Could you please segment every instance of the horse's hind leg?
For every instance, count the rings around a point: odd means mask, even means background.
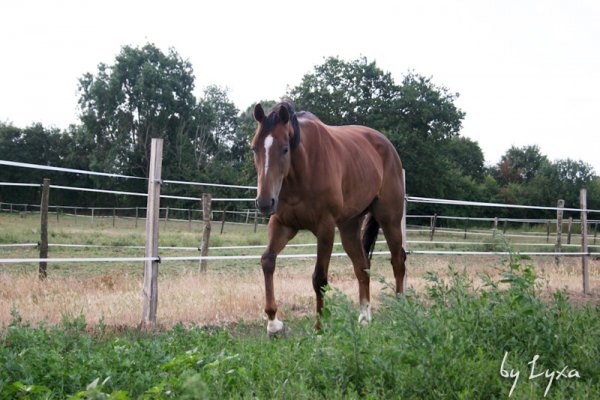
[[[315,234],[317,237],[317,258],[312,278],[313,287],[316,295],[316,302],[317,320],[315,326],[316,331],[320,329],[320,318],[322,314],[323,302],[323,291],[328,282],[328,271],[335,235],[334,223],[324,224]]]
[[[362,243],[360,231],[362,218],[356,218],[339,225],[338,226],[343,246],[353,264],[355,274],[357,278],[359,287],[359,299],[361,307],[361,312],[359,316],[359,322],[364,323],[370,322],[371,318],[370,293],[370,274],[369,276],[370,263],[365,253]]]
[[[406,269],[405,266],[406,254],[403,247],[402,234],[402,208],[386,205],[381,200],[373,206],[372,212],[374,216],[379,223],[384,234],[391,254],[391,263],[393,268],[396,286],[396,293],[401,294],[404,292],[404,282]]]
[[[401,294],[404,292],[404,282],[406,270],[405,264],[406,256],[402,241],[401,220],[398,218],[391,218],[393,219],[379,221],[385,236],[391,255],[391,262],[394,274],[396,286],[396,293]]]

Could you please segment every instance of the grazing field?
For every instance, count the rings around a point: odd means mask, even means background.
[[[322,333],[313,332],[314,297],[310,281],[313,259],[280,260],[276,274],[276,291],[281,313],[289,328],[288,339],[268,341],[264,330],[262,274],[258,260],[210,262],[208,273],[200,273],[197,262],[163,263],[160,267],[158,329],[152,332],[135,329],[141,318],[142,263],[49,264],[47,282],[37,281],[37,264],[0,264],[0,398],[110,398],[115,399],[232,398],[508,398],[512,387],[512,399],[546,398],[598,398],[600,394],[600,355],[599,260],[590,261],[592,296],[582,296],[581,291],[580,260],[564,258],[557,268],[552,257],[528,259],[493,257],[411,255],[408,260],[409,292],[403,299],[392,296],[387,282],[392,282],[391,268],[385,256],[373,258],[374,320],[368,327],[357,324],[357,285],[347,258],[333,258]],[[110,220],[63,217],[50,228],[50,243],[110,245],[144,245],[142,228],[135,229],[131,220],[117,220],[115,229]],[[39,235],[36,215],[0,215],[0,243],[36,243]],[[226,225],[223,236],[214,227],[211,246],[264,244],[264,226],[255,235],[252,226]],[[199,246],[201,226],[169,221],[161,233],[161,246]],[[142,256],[143,249],[50,247],[50,257]],[[36,257],[36,248],[0,248],[0,258]],[[315,248],[290,248],[287,252],[312,253]],[[293,243],[308,243],[314,240],[304,233]],[[214,251],[210,254],[240,254],[240,250]],[[261,249],[246,249],[243,254],[260,254]]]
[[[108,325],[137,326],[141,319],[143,266],[141,262],[125,263],[48,263],[48,280],[41,282],[37,279],[37,264],[5,264],[0,266],[0,326],[6,326],[11,319],[11,309],[17,309],[23,319],[34,324],[41,320],[58,324],[64,316],[85,315],[87,324],[93,325],[101,321]],[[200,273],[198,261],[164,262],[160,266],[158,322],[167,328],[179,322],[187,325],[217,325],[239,321],[262,321],[264,296],[263,279],[259,260],[210,261],[207,273]],[[51,219],[49,238],[50,244],[74,244],[112,246],[144,246],[143,219],[135,229],[132,219],[117,219],[113,228],[111,218],[95,219],[92,225],[91,218],[61,216],[59,223]],[[299,259],[280,259],[275,276],[276,293],[282,318],[311,316],[314,311],[314,295],[311,280],[314,258]],[[450,266],[459,271],[465,270],[478,285],[482,282],[478,275],[482,273],[497,277],[502,270],[503,258],[498,256],[456,256],[410,255],[408,261],[408,288],[421,293],[426,285],[425,274],[431,271],[446,277]],[[531,261],[544,284],[544,290],[566,289],[570,296],[582,302],[580,264],[580,258],[563,258],[557,268],[552,257],[538,257]],[[266,240],[266,228],[260,224],[255,234],[252,225],[227,224],[220,235],[220,224],[214,223],[210,246],[217,247],[247,245],[257,245],[256,249],[210,250],[210,255],[261,254]],[[15,243],[36,243],[39,239],[38,215],[33,214],[0,214],[0,244]],[[170,221],[161,227],[160,246],[197,248],[200,244],[202,225]],[[50,247],[49,257],[142,257],[144,250],[115,247],[70,248]],[[347,295],[353,300],[357,300],[357,283],[349,260],[345,257],[332,258],[329,284]],[[35,258],[39,254],[36,247],[0,248],[0,258]],[[377,256],[373,260],[372,273],[392,281],[392,271],[387,256]],[[600,295],[600,260],[591,260],[591,274],[592,300],[597,302]],[[314,243],[313,235],[302,231],[290,244]],[[283,253],[315,253],[315,247],[288,247]],[[160,255],[198,255],[198,251],[162,250]],[[373,299],[376,305],[381,285],[373,278]],[[409,234],[409,240],[426,240],[428,235]],[[478,249],[471,246],[451,245],[447,249]],[[456,237],[445,237],[438,233],[436,240],[456,241]],[[503,249],[504,243],[499,239],[497,249]],[[334,252],[343,252],[341,246],[336,246]],[[432,248],[414,245],[410,248]]]

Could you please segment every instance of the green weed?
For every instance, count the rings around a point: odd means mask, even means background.
[[[597,341],[600,331],[600,311],[589,306],[577,307],[570,304],[564,292],[558,292],[550,299],[541,299],[536,270],[515,257],[507,262],[499,280],[483,276],[484,286],[476,289],[466,272],[452,270],[447,279],[428,272],[428,289],[420,294],[411,292],[407,297],[386,292],[371,325],[359,325],[355,306],[345,295],[334,289],[327,290],[321,330],[318,334],[312,331],[310,319],[287,322],[294,327],[288,339],[268,341],[260,327],[243,323],[234,328],[188,328],[178,325],[168,331],[148,332],[133,330],[111,332],[106,326],[87,327],[82,316],[66,316],[61,326],[30,327],[14,310],[13,321],[0,336],[0,398],[42,399],[137,399],[290,398],[452,398],[457,399],[492,398],[543,398],[548,385],[547,378],[528,379],[533,358],[538,356],[535,372],[545,371],[576,370],[578,377],[556,379],[549,387],[546,398],[597,398],[600,394],[600,348]],[[522,373],[511,394],[514,381],[501,375],[501,366]]]

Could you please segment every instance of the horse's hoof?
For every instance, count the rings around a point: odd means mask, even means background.
[[[363,325],[363,326],[367,325],[371,322],[372,318],[372,316],[371,307],[369,303],[366,303],[362,305],[360,314],[359,315],[358,320],[359,324]]]
[[[283,338],[287,337],[287,335],[285,327],[283,323],[277,319],[273,319],[275,320],[269,320],[267,327],[268,338],[272,339],[278,337],[283,337]]]
[[[283,338],[287,338],[288,334],[286,329],[284,326],[281,330],[274,332],[268,332],[268,338],[273,340],[274,339]]]

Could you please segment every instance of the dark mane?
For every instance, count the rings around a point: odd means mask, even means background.
[[[272,130],[274,126],[281,122],[280,115],[279,111],[284,107],[287,109],[294,132],[291,144],[290,145],[293,151],[300,143],[300,131],[297,118],[297,114],[295,108],[293,104],[289,102],[284,101],[277,104],[271,108],[269,112],[262,125],[261,135],[265,135]],[[305,114],[305,112],[301,112],[301,114]]]
[[[319,120],[319,118],[310,112],[306,111],[300,111],[296,113],[296,115],[298,118],[302,118],[315,120]]]

